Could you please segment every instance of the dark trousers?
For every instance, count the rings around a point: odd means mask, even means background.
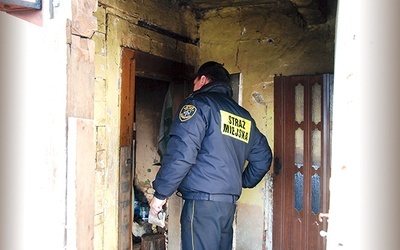
[[[185,200],[181,216],[181,228],[182,250],[232,250],[233,230],[232,226],[236,207],[236,203],[198,200]]]

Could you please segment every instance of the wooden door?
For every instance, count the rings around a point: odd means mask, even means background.
[[[135,70],[136,64],[134,51],[129,49],[123,49],[122,54],[122,65],[121,88],[121,113],[120,136],[120,150],[119,189],[118,226],[119,230],[118,235],[119,238],[118,243],[118,249],[131,249],[132,243],[131,229],[132,227],[132,209],[131,205],[132,201],[133,156],[134,125],[135,83]]]
[[[321,250],[326,248],[326,238],[321,236],[319,232],[327,230],[327,220],[319,220],[319,214],[328,212],[329,202],[329,196],[328,183],[330,175],[330,123],[331,87],[334,75],[327,75],[304,76],[276,76],[274,80],[274,117],[274,140],[275,162],[273,220],[273,250],[290,250],[295,249],[308,250]],[[277,161],[281,163],[282,169],[278,169]]]

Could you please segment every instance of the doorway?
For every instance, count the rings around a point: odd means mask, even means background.
[[[326,249],[326,239],[323,234],[327,229],[327,220],[319,217],[320,213],[327,213],[329,206],[329,187],[328,183],[330,175],[331,112],[333,75],[326,74],[310,76],[275,76],[274,81],[274,131],[274,147],[275,153],[273,219],[273,250],[299,249],[303,250],[312,249]]]
[[[169,82],[160,80],[136,76],[135,85],[135,127],[134,140],[135,144],[134,157],[134,164],[135,168],[133,180],[134,184],[134,203],[134,213],[132,231],[134,247],[139,246],[145,249],[145,242],[152,242],[148,244],[164,245],[164,237],[165,229],[158,227],[154,228],[148,223],[149,207],[149,203],[152,193],[152,183],[160,166],[160,157],[158,140],[162,115],[164,111],[163,106],[169,87]],[[157,249],[166,249],[158,245]]]
[[[160,129],[165,111],[165,100],[170,99],[168,107],[171,115],[175,114],[179,105],[192,89],[192,81],[190,77],[195,67],[167,59],[127,48],[123,48],[122,55],[121,116],[120,178],[119,213],[119,249],[130,249],[134,247],[144,249],[148,246],[161,245],[165,247],[165,235],[167,238],[168,246],[174,249],[180,245],[180,226],[179,221],[181,198],[171,196],[166,205],[168,218],[168,232],[160,228],[153,229],[147,222],[148,204],[153,194],[152,184],[161,162],[159,142]]]

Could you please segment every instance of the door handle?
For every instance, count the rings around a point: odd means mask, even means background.
[[[327,219],[329,218],[329,214],[327,213],[319,213],[318,215],[318,219],[321,223],[325,217]],[[322,230],[321,230],[319,234],[320,234],[321,237],[327,237],[328,233],[326,231]]]
[[[323,218],[327,218],[328,219],[329,218],[329,214],[327,213],[319,213],[318,218],[318,219],[321,223],[323,220]]]

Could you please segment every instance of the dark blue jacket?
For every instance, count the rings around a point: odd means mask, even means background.
[[[272,154],[266,138],[257,128],[255,122],[249,113],[232,99],[232,89],[228,84],[224,83],[213,82],[206,85],[186,98],[174,120],[170,130],[170,137],[165,154],[162,160],[162,165],[153,183],[156,198],[163,199],[170,196],[178,189],[182,194],[193,192],[203,192],[213,194],[224,194],[240,196],[243,188],[251,188],[258,184],[270,168]],[[247,167],[243,169],[247,160]]]

